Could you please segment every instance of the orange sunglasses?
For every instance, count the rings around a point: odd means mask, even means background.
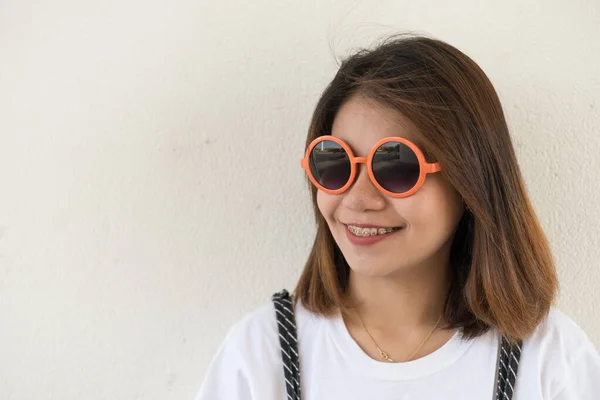
[[[353,183],[357,174],[358,164],[367,164],[368,174],[373,185],[384,194],[396,198],[401,198],[413,195],[424,183],[427,174],[441,171],[440,163],[428,163],[419,147],[409,140],[401,137],[387,137],[376,143],[369,153],[368,157],[355,157],[349,145],[337,137],[324,135],[317,138],[311,142],[306,151],[305,157],[301,161],[301,166],[306,172],[310,180],[318,189],[330,194],[340,194],[347,190]]]

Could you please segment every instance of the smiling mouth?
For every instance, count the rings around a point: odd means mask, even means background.
[[[347,230],[356,236],[360,237],[381,236],[401,230],[403,227],[379,228],[374,227],[370,228],[361,227],[350,225],[346,225]]]

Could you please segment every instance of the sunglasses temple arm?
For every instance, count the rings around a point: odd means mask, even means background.
[[[441,167],[439,163],[427,163],[424,168],[426,173],[433,173],[441,171]]]

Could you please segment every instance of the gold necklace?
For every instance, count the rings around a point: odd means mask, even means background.
[[[357,311],[356,313],[364,328],[366,332],[369,336],[375,345],[380,354],[381,358],[389,362],[395,362],[389,356],[388,354],[381,349],[373,337],[370,333],[360,315]],[[409,358],[405,362],[412,360],[412,359],[427,341],[431,336],[438,326],[441,320],[442,316],[440,316],[434,327],[425,338]]]

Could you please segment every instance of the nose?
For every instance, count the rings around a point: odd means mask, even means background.
[[[385,205],[385,199],[382,193],[374,186],[369,177],[366,164],[360,164],[357,171],[357,175],[352,185],[343,193],[344,197],[341,203],[347,208],[357,212],[361,212],[369,210],[381,210]]]

